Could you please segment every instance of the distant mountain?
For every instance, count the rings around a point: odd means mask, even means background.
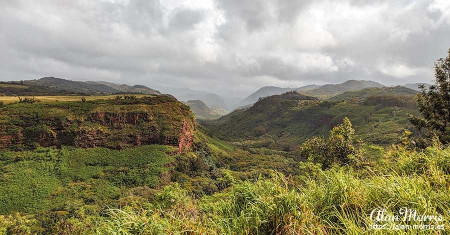
[[[51,89],[58,90],[75,93],[92,94],[109,94],[116,93],[119,91],[111,87],[101,84],[90,84],[85,82],[73,81],[59,78],[51,77],[46,77],[36,80],[24,81],[25,84],[35,85],[40,86],[47,87]]]
[[[118,91],[123,93],[127,93],[146,94],[160,95],[161,93],[158,91],[142,85],[137,85],[131,86],[124,84],[116,84],[114,83],[101,81],[99,82],[90,81],[85,83],[94,84],[100,84],[105,85],[114,89]]]
[[[190,100],[200,100],[204,102],[208,107],[222,109],[229,111],[233,109],[235,99],[231,98],[224,98],[216,94],[208,92],[196,90],[188,88],[184,88],[162,87],[157,88],[164,93],[170,94],[177,98],[178,100],[186,102]]]
[[[361,90],[355,91],[349,91],[331,98],[328,100],[332,101],[353,100],[362,100],[368,98],[366,97],[375,96],[402,95],[414,95],[418,93],[417,91],[401,86],[398,86],[394,87],[372,88],[366,88]]]
[[[384,87],[384,85],[372,81],[356,80],[349,80],[345,82],[340,84],[327,84],[322,86],[316,85],[309,85],[298,88],[283,88],[271,86],[267,86],[261,88],[244,99],[239,103],[239,107],[244,107],[255,103],[261,98],[274,95],[279,95],[291,91],[295,91],[306,95],[311,96],[322,98],[329,98],[348,91],[353,91],[360,90],[365,88],[374,87]]]
[[[426,83],[413,83],[411,84],[406,84],[402,86],[409,88],[410,89],[412,89],[417,91],[421,91],[421,88],[420,90],[419,85],[422,85],[423,84],[427,90],[431,85]]]
[[[313,84],[314,85],[308,85],[295,89],[297,92],[306,92],[317,88],[321,86],[317,85]]]
[[[73,92],[65,91],[52,88],[44,86],[29,84],[31,83],[26,83],[23,81],[14,81],[12,82],[0,82],[0,96],[27,96],[50,95],[69,95],[74,94]]]
[[[208,93],[199,97],[208,107],[214,108],[218,108],[228,110],[230,110],[230,108],[227,104],[223,98],[218,95],[210,93]]]
[[[314,89],[308,91],[302,92],[303,94],[317,97],[322,98],[329,98],[343,93],[349,91],[355,91],[367,88],[378,88],[385,87],[385,86],[379,83],[373,81],[357,80],[349,80],[345,82],[340,84],[327,84]]]
[[[15,82],[2,82],[0,88],[0,94],[11,95],[75,95],[99,95],[122,94],[160,94],[158,91],[139,85],[132,86],[115,84],[107,82],[89,82],[73,81],[65,79],[52,77],[46,77],[35,80],[30,80]]]
[[[222,110],[214,109],[210,109],[203,101],[199,100],[190,100],[185,103],[191,108],[191,111],[195,114],[197,119],[204,120],[210,120],[217,119],[226,114],[226,111]]]
[[[247,97],[242,100],[239,104],[238,106],[241,107],[253,104],[255,103],[261,98],[268,97],[266,96],[278,95],[291,91],[296,90],[296,88],[283,88],[272,86],[266,86],[261,88]]]

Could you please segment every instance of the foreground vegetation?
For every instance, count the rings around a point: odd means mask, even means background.
[[[32,195],[45,195],[40,184],[45,182],[47,193],[51,192],[50,188],[59,188],[64,178],[58,179],[42,172],[37,172],[32,176],[41,178],[21,184],[37,184],[41,190],[39,193],[22,194],[25,201],[15,200],[16,204],[3,209],[3,214],[13,209],[23,211],[0,217],[0,231],[7,233],[63,232],[71,234],[99,233],[104,234],[159,234],[164,233],[175,234],[179,233],[238,234],[264,234],[345,233],[358,234],[377,231],[368,229],[375,222],[370,219],[371,211],[378,207],[394,213],[404,207],[416,209],[419,214],[440,214],[445,218],[443,222],[430,221],[431,224],[442,224],[448,229],[450,197],[449,199],[450,148],[443,149],[438,146],[430,147],[423,151],[409,150],[399,146],[386,151],[377,146],[366,146],[357,154],[351,157],[351,163],[344,166],[336,164],[324,170],[318,164],[311,162],[300,163],[301,174],[288,176],[273,171],[269,177],[258,177],[242,181],[239,177],[240,172],[222,169],[222,177],[217,179],[217,184],[225,189],[220,192],[198,198],[175,182],[158,190],[150,190],[152,179],[149,184],[146,180],[129,182],[125,174],[121,179],[109,178],[107,172],[105,176],[94,176],[109,166],[84,166],[96,170],[84,170],[77,168],[68,170],[76,174],[64,173],[64,177],[85,177],[89,183],[70,183],[49,198],[48,204],[41,201],[33,201]],[[41,218],[39,214],[31,215],[24,212],[36,212],[36,206],[54,208],[52,212]],[[21,161],[14,164],[15,170],[26,166],[22,173],[33,174],[34,168]],[[114,199],[121,204],[110,207],[99,207],[101,200]],[[127,186],[149,185],[143,188],[135,188],[126,194],[119,192]],[[412,233],[434,234],[437,230],[419,230]],[[2,189],[5,193],[5,187],[15,188],[9,183],[4,182]],[[404,232],[406,230],[391,230],[392,235]],[[405,225],[413,225],[415,222],[399,222]],[[141,149],[132,153],[137,153],[147,149]],[[384,235],[390,230],[382,230]],[[152,152],[159,149],[152,147]],[[104,164],[101,159],[97,164]],[[2,204],[6,201],[3,195]]]
[[[166,232],[188,231],[196,233],[239,234],[324,234],[343,233],[358,234],[370,232],[369,226],[375,222],[370,220],[370,214],[373,209],[379,207],[395,213],[403,207],[414,208],[420,213],[444,215],[444,224],[448,229],[449,209],[450,202],[447,177],[449,172],[450,149],[444,150],[434,147],[423,152],[407,151],[400,149],[382,154],[370,161],[356,158],[354,164],[344,167],[336,166],[324,171],[314,165],[305,164],[300,166],[306,171],[301,175],[288,178],[281,174],[273,173],[269,179],[260,178],[255,181],[237,181],[229,174],[223,181],[231,186],[222,192],[196,200],[188,196],[186,191],[175,184],[166,188],[158,194],[155,201],[140,207],[125,207],[120,210],[109,210],[106,219],[98,224],[97,231],[106,232],[120,231],[127,233],[157,234]],[[400,229],[390,231],[395,235],[406,231]],[[361,169],[362,162],[373,166]],[[437,231],[418,231],[427,234]],[[417,165],[416,160],[425,162]]]

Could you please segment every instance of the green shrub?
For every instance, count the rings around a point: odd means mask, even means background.
[[[333,163],[348,164],[350,160],[349,156],[356,153],[356,149],[353,145],[354,133],[355,132],[349,119],[344,117],[343,123],[333,128],[330,132],[329,138],[325,139],[322,137],[314,137],[308,140],[302,144],[300,153],[301,153],[302,158],[311,161],[322,164],[323,167],[326,168],[330,167]]]

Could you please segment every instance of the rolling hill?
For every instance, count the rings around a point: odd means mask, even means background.
[[[303,86],[299,88],[294,89],[298,92],[306,92],[317,88],[321,86],[317,85],[313,84],[314,85],[309,85]]]
[[[274,95],[279,95],[291,91],[296,91],[303,94],[316,97],[325,99],[330,98],[348,91],[356,91],[367,88],[380,88],[385,86],[381,84],[376,82],[371,81],[357,80],[349,80],[345,82],[340,84],[328,84],[320,86],[318,85],[308,85],[298,88],[283,88],[271,86],[267,86],[261,88],[244,99],[239,103],[238,107],[247,107],[257,102],[261,98]]]
[[[361,90],[367,88],[380,88],[385,87],[385,86],[379,83],[371,81],[359,80],[349,80],[340,84],[328,84],[321,86],[317,88],[306,91],[299,91],[302,93],[306,95],[313,96],[321,98],[329,98],[343,93],[349,91],[356,91]]]
[[[126,85],[121,85],[105,82],[87,82],[73,81],[65,79],[52,77],[45,77],[37,80],[29,80],[17,82],[4,82],[0,83],[0,94],[8,95],[27,96],[50,95],[100,95],[123,94],[161,94],[157,91],[141,85],[130,86]]]
[[[394,87],[372,88],[366,88],[361,90],[355,91],[349,91],[339,95],[333,97],[328,100],[333,101],[338,101],[349,100],[353,99],[362,100],[367,98],[371,96],[377,96],[384,95],[382,96],[395,95],[414,95],[418,93],[417,91],[401,86],[398,86]]]
[[[339,123],[346,117],[350,119],[356,129],[356,136],[364,141],[382,145],[396,143],[400,140],[404,129],[413,129],[407,117],[408,112],[416,115],[417,111],[413,95],[378,95],[362,97],[345,101],[321,101],[317,98],[292,92],[268,97],[262,99],[249,108],[237,110],[217,120],[206,122],[205,126],[209,129],[211,134],[230,141],[252,140],[259,145],[279,149],[290,149],[309,138],[313,136],[324,135],[333,127]],[[366,92],[362,92],[361,96],[366,96]]]
[[[124,84],[117,84],[103,81],[97,82],[90,81],[85,83],[92,84],[102,84],[112,88],[118,91],[118,92],[131,94],[135,93],[136,94],[148,94],[158,95],[162,94],[158,91],[147,87],[142,85],[135,85],[131,86]]]

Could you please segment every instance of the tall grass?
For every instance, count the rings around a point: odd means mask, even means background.
[[[326,234],[446,234],[441,230],[373,230],[370,226],[375,222],[370,219],[371,210],[384,207],[388,212],[397,213],[403,207],[414,209],[420,214],[443,215],[445,228],[449,229],[450,192],[449,188],[450,148],[443,149],[434,146],[421,152],[406,150],[402,148],[395,148],[376,158],[365,156],[356,156],[352,164],[345,166],[335,166],[327,170],[322,170],[312,164],[304,165],[305,175],[298,178],[286,177],[279,173],[273,173],[269,179],[260,178],[254,182],[233,180],[230,187],[219,193],[199,199],[193,199],[177,185],[166,187],[153,203],[137,208],[127,208],[123,210],[110,210],[106,222],[100,224],[98,232],[113,234],[158,234],[162,232],[170,234]],[[398,225],[413,225],[418,222],[397,221]],[[390,227],[395,222],[386,222]],[[361,161],[367,161],[363,165]]]

